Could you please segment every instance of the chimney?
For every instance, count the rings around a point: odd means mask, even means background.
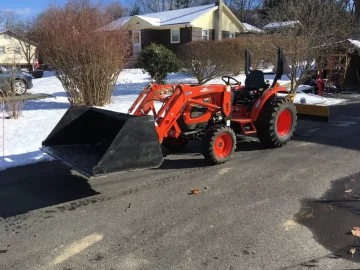
[[[215,40],[221,40],[222,38],[222,23],[223,5],[223,0],[219,0],[215,2],[215,5],[219,7],[218,8],[215,12]]]

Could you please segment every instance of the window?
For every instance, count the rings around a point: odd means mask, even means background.
[[[208,30],[206,29],[207,30],[202,30],[202,40],[208,40]]]
[[[20,47],[15,47],[14,50],[14,54],[21,54],[21,50]]]
[[[171,30],[171,43],[180,43],[180,30],[178,29],[174,30]]]
[[[235,33],[230,32],[229,34],[229,38],[235,38]]]
[[[6,53],[5,48],[5,46],[0,46],[0,54],[5,54]]]

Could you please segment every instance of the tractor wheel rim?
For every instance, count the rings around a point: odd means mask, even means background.
[[[227,134],[222,134],[218,137],[216,138],[214,147],[215,153],[218,157],[223,158],[227,157],[230,153],[232,149],[233,140],[231,136],[230,135],[226,133]]]
[[[281,112],[278,118],[277,125],[277,131],[280,136],[285,136],[290,132],[292,124],[292,112],[291,114],[290,110],[286,109]]]
[[[25,85],[19,82],[17,82],[14,84],[15,92],[18,94],[22,94],[25,90]]]

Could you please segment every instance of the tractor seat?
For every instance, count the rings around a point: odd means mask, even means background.
[[[245,90],[258,90],[261,88],[265,87],[266,85],[263,71],[259,70],[253,70],[246,76],[245,83]]]

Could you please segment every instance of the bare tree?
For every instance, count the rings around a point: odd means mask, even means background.
[[[245,72],[245,54],[246,50],[250,50],[252,57],[252,69],[260,69],[265,68],[268,63],[272,63],[276,54],[276,46],[269,41],[269,37],[266,35],[259,35],[253,34],[251,35],[247,35],[240,38],[232,39],[225,39],[220,41],[216,49],[222,52],[224,61],[231,66],[231,74],[238,75],[242,72]]]
[[[278,33],[274,35],[271,41],[275,46],[283,48],[292,71],[289,75],[292,83],[291,90],[296,91],[297,87],[312,76],[316,71],[314,68],[315,60],[321,55],[326,55],[326,51],[322,45],[327,44],[331,44],[347,38],[353,34],[353,27],[351,15],[348,11],[342,8],[336,1],[328,0],[282,0],[283,4],[271,9],[267,18],[268,22],[277,22],[278,29]],[[299,21],[299,24],[289,25],[284,24],[285,21]],[[332,46],[325,46],[329,51]]]
[[[352,8],[354,13],[355,13],[357,20],[359,20],[360,18],[360,1],[358,0],[353,0],[353,4]]]
[[[61,82],[67,94],[68,99],[72,105],[102,106],[111,102],[111,97],[114,90],[116,81],[124,65],[125,58],[128,52],[130,41],[127,29],[112,31],[104,27],[112,21],[112,16],[103,12],[104,8],[101,4],[93,4],[88,0],[72,0],[67,2],[64,6],[52,6],[45,11],[38,23],[39,35],[39,47],[47,61],[51,65],[57,70],[57,77]]]
[[[181,65],[184,70],[194,76],[197,80],[199,84],[204,84],[217,77],[230,74],[233,70],[233,66],[232,66],[230,61],[228,61],[232,55],[227,55],[224,50],[220,49],[221,43],[217,41],[200,41],[196,42],[191,42],[186,44],[181,47],[179,52]]]
[[[108,3],[108,4],[105,9],[105,12],[111,16],[113,20],[116,20],[122,17],[123,17],[126,12],[126,10],[120,3],[120,2],[115,1],[117,2],[112,2]]]
[[[0,25],[3,25],[3,28],[7,30],[12,30],[18,19],[16,13],[11,11],[1,11],[0,9]]]
[[[146,0],[136,0],[136,4],[140,7],[142,13],[152,13],[159,12],[176,9],[190,7],[195,5],[199,5],[197,0]]]
[[[37,44],[35,43],[36,37],[35,19],[27,19],[29,20],[19,22],[14,26],[14,30],[13,31],[20,36],[19,41],[21,51],[21,55],[24,57],[27,63],[29,72],[32,70],[32,63],[36,54],[36,46]]]
[[[7,114],[9,119],[19,119],[22,115],[23,108],[24,104],[24,100],[20,97],[21,93],[17,92],[14,86],[17,81],[16,78],[16,74],[19,72],[15,69],[7,69],[7,78],[3,80],[3,85],[0,91],[0,97],[4,97],[4,102],[5,108],[4,108]],[[5,61],[15,68],[16,65],[16,60],[12,57],[6,57]]]
[[[132,7],[129,13],[130,16],[140,15],[141,9],[140,7],[136,2]]]
[[[224,4],[226,4],[232,11],[237,17],[240,21],[245,22],[249,20],[247,16],[251,14],[252,16],[256,10],[262,5],[263,0],[224,0]]]

